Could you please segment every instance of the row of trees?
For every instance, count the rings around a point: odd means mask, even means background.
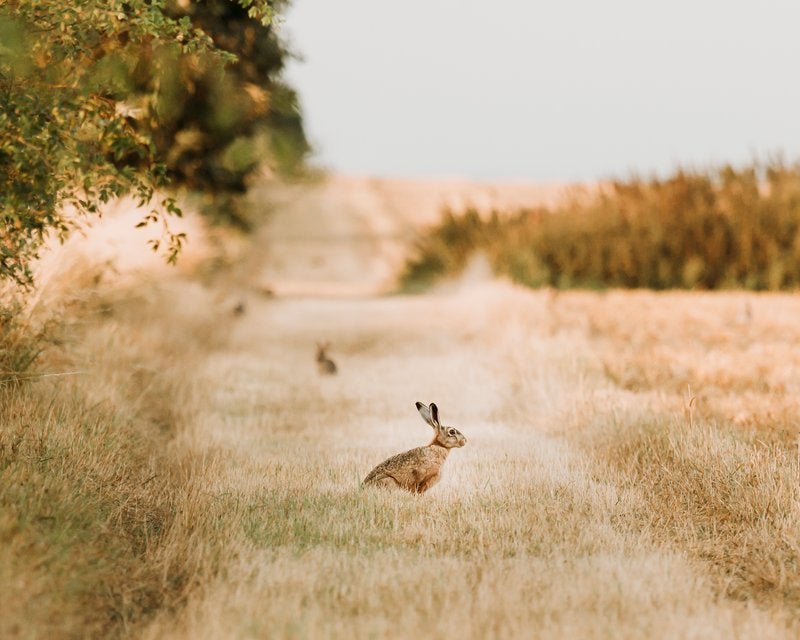
[[[308,149],[296,93],[279,78],[289,54],[275,27],[275,18],[286,3],[281,0],[71,0],[7,0],[0,8],[0,277],[29,285],[30,267],[47,235],[54,234],[63,239],[81,220],[98,213],[103,203],[130,192],[145,209],[142,224],[164,224],[164,239],[153,244],[174,262],[184,237],[168,232],[167,216],[180,213],[171,197],[153,204],[155,191],[169,183],[222,195],[244,191],[247,177],[266,158],[279,172],[290,173],[300,167]]]

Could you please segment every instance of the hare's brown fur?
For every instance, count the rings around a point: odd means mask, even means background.
[[[333,375],[337,374],[337,367],[334,361],[327,356],[326,352],[330,347],[330,343],[317,343],[316,360],[320,374],[327,375]]]
[[[414,493],[423,493],[436,484],[440,479],[443,465],[451,448],[464,446],[466,439],[457,429],[439,424],[437,406],[432,403],[429,407],[419,402],[415,404],[422,417],[434,428],[434,439],[429,445],[413,449],[396,455],[386,460],[372,470],[363,481],[364,484],[392,488],[401,488]]]

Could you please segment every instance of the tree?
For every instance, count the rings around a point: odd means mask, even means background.
[[[270,96],[262,86],[281,65],[286,53],[270,30],[278,0],[217,0],[206,2],[151,0],[9,0],[0,9],[0,278],[31,284],[30,266],[48,234],[63,239],[83,220],[98,213],[102,204],[125,193],[132,193],[140,206],[151,205],[155,192],[171,178],[194,187],[221,189],[243,186],[219,170],[242,176],[255,167],[255,157],[244,163],[236,148],[252,153],[246,137],[262,124],[280,117],[281,110],[267,107],[255,117],[245,118],[223,93],[235,83],[228,70],[235,69],[239,83],[257,80],[259,72],[268,74],[249,92],[262,100]],[[172,198],[166,198],[144,215],[141,224],[164,224],[164,236],[152,245],[174,263],[185,237],[169,232],[167,216],[181,214]],[[253,33],[277,58],[271,65],[255,64],[235,55],[248,52],[241,46],[227,46],[229,26],[214,20],[234,15],[245,40]],[[205,173],[196,169],[202,156],[210,159]],[[200,145],[186,144],[194,134]],[[222,178],[206,180],[215,170]]]
[[[235,62],[225,63],[215,56],[201,55],[183,56],[167,65],[168,73],[158,72],[157,67],[164,62],[151,55],[142,56],[141,63],[143,83],[136,88],[145,96],[156,95],[159,120],[153,138],[159,152],[166,156],[168,172],[171,177],[195,189],[244,192],[247,175],[266,157],[279,173],[292,173],[300,166],[309,147],[305,137],[296,93],[278,78],[290,53],[271,23],[263,24],[253,20],[242,6],[228,0],[206,0],[202,2],[174,2],[170,9],[171,16],[188,19],[211,37],[215,47],[236,57]],[[285,3],[276,0],[272,8],[282,8]]]

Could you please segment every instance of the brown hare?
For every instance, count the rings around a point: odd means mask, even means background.
[[[330,347],[330,343],[317,343],[316,348],[317,346],[316,359],[319,372],[323,375],[333,375],[337,374],[337,367],[334,361],[327,356],[326,352]]]
[[[462,433],[453,427],[443,426],[439,421],[437,406],[432,403],[428,406],[418,401],[416,407],[423,418],[434,430],[434,437],[429,445],[413,449],[396,455],[386,460],[372,470],[364,479],[363,484],[394,488],[401,488],[414,493],[423,493],[436,484],[441,478],[442,467],[450,450],[455,447],[463,447],[467,441]]]

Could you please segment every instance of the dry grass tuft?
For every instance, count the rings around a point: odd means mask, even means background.
[[[641,508],[628,516],[630,523],[639,529],[644,522],[658,540],[673,543],[711,565],[714,588],[722,595],[738,600],[762,603],[778,610],[795,611],[800,603],[800,544],[800,515],[797,479],[800,475],[797,452],[777,444],[768,444],[755,438],[744,439],[737,431],[702,424],[693,426],[660,416],[603,426],[603,444],[596,449],[598,456],[614,470],[608,477],[622,487],[637,491],[644,498]]]
[[[706,566],[714,593],[724,598],[758,604],[797,625],[798,586],[800,518],[797,482],[800,472],[797,444],[795,354],[784,346],[797,340],[797,329],[792,320],[798,302],[791,296],[758,296],[746,301],[751,310],[745,323],[738,314],[743,304],[742,294],[690,295],[616,294],[567,294],[574,312],[592,314],[592,328],[577,345],[597,356],[611,390],[596,382],[588,400],[566,421],[565,435],[592,456],[596,478],[639,496],[639,503],[619,521],[623,528],[646,533],[656,542],[697,559]],[[627,313],[621,313],[623,297]]]

